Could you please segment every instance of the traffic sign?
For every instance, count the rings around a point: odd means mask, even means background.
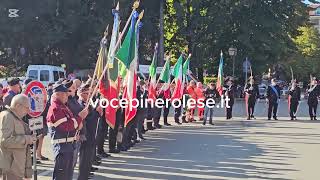
[[[46,108],[47,100],[47,92],[45,87],[41,82],[37,81],[31,81],[27,86],[24,92],[24,94],[28,96],[29,97],[30,105],[30,111],[29,116],[31,116],[33,118],[39,117],[45,109]]]

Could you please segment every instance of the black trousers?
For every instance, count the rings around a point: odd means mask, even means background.
[[[313,103],[308,103],[309,107],[309,115],[311,118],[316,117],[317,107],[318,106],[318,102],[311,102]]]
[[[256,99],[252,98],[254,99],[250,99],[250,97],[247,101],[247,106],[248,110],[247,108],[247,113],[249,117],[253,116],[254,112],[255,105],[256,101]]]
[[[227,119],[231,119],[232,117],[233,104],[229,104],[229,108],[226,108],[226,117]]]
[[[273,116],[274,118],[278,116],[277,115],[278,103],[272,102],[269,101],[268,108],[268,119],[270,119],[273,112]]]
[[[122,147],[129,147],[130,145],[131,140],[133,136],[134,130],[134,123],[135,123],[134,119],[132,120],[131,120],[123,130],[123,136],[122,143]]]
[[[137,111],[136,118],[135,116],[137,123],[136,121],[137,125],[137,131],[139,138],[142,138],[143,137],[142,133],[144,129],[143,125],[144,123],[144,121],[146,117],[146,109],[140,109]]]
[[[74,152],[60,152],[55,158],[55,162],[54,167],[52,180],[71,180],[70,177],[72,177],[73,171],[73,156]]]
[[[118,115],[118,111],[117,110],[116,120],[114,129],[113,130],[110,126],[109,131],[109,150],[113,150],[118,149],[115,147],[119,147],[117,145],[117,136],[120,122],[121,114]]]
[[[169,123],[168,122],[168,117],[170,109],[170,106],[167,107],[169,108],[164,107],[163,110],[164,125],[165,124]]]
[[[155,107],[153,112],[154,112],[153,120],[154,122],[154,126],[158,126],[160,122],[162,108],[159,108]]]
[[[146,120],[147,118],[147,124],[146,122],[147,128],[148,129],[152,129],[153,127],[153,119],[154,113],[153,115],[154,108],[148,107],[146,114],[147,112],[147,116]]]
[[[100,154],[106,151],[104,151],[104,146],[105,136],[108,131],[108,124],[106,122],[104,118],[100,118],[98,130],[97,137],[97,153]]]
[[[290,116],[291,118],[295,118],[297,110],[297,109],[299,102],[297,101],[291,101],[289,106],[290,110]]]
[[[78,180],[87,180],[89,176],[90,171],[92,166],[92,156],[93,156],[95,151],[94,146],[94,144],[86,142],[82,142],[80,147],[79,164],[79,173]]]

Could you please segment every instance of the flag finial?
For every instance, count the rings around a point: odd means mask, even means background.
[[[223,54],[222,49],[220,55],[222,58]]]
[[[104,37],[106,37],[108,35],[109,25],[110,24],[108,24],[104,32]]]
[[[132,8],[135,9],[137,9],[139,7],[140,1],[138,0],[139,1],[135,1]]]
[[[119,0],[116,7],[116,11],[117,9],[119,12],[120,7],[119,9]]]
[[[140,21],[143,17],[144,15],[144,10],[142,10],[142,11],[139,15],[139,19]]]

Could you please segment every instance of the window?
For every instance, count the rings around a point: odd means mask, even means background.
[[[60,71],[59,70],[59,74],[60,78],[65,78],[65,76],[64,72]]]
[[[29,78],[34,80],[38,80],[38,71],[36,70],[30,70],[29,73]]]
[[[55,82],[59,80],[59,75],[58,71],[53,71],[53,75],[54,79]]]
[[[317,8],[315,12],[316,15],[320,15],[320,8]]]
[[[40,81],[49,81],[49,71],[47,70],[41,70],[40,73]]]

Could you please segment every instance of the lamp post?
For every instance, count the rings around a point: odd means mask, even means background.
[[[237,54],[237,48],[230,47],[228,51],[229,55],[232,57],[233,61],[233,69],[232,72],[233,70],[232,75],[234,78],[235,74],[235,57]]]

